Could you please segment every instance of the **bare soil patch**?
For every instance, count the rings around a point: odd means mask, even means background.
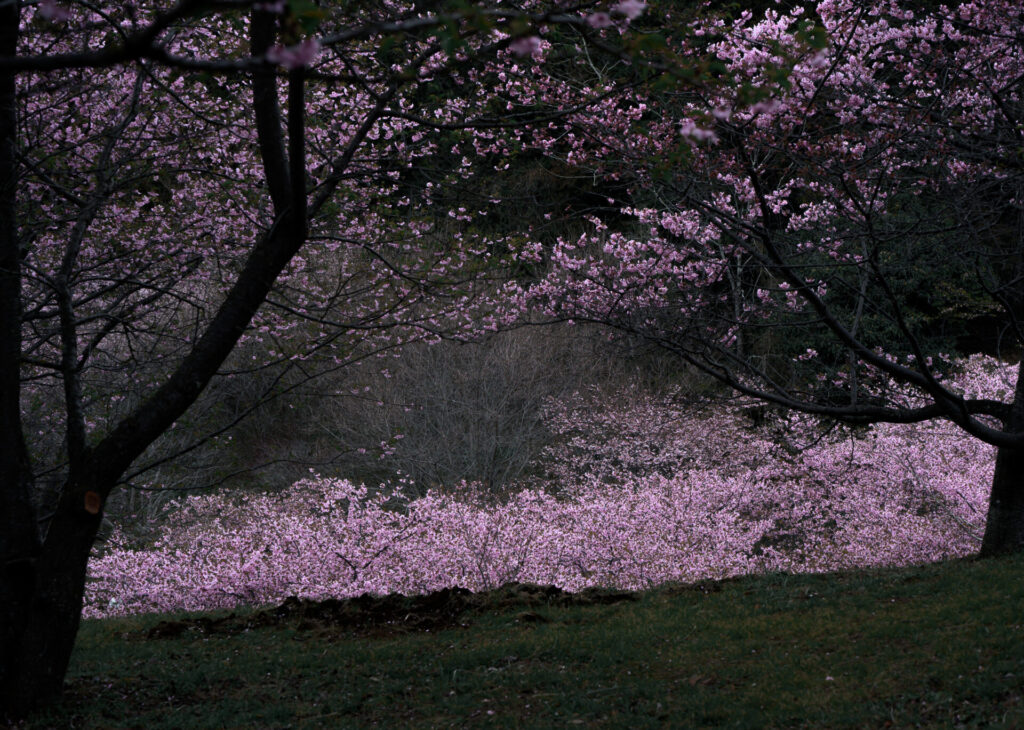
[[[248,613],[234,613],[221,617],[202,617],[163,621],[145,632],[146,639],[178,638],[186,633],[231,635],[262,628],[291,626],[301,631],[333,631],[378,635],[386,635],[419,631],[431,631],[468,625],[473,615],[491,611],[614,604],[639,600],[637,593],[594,588],[575,593],[565,591],[555,586],[510,583],[492,591],[475,593],[463,588],[448,588],[422,595],[406,596],[401,594],[375,595],[367,594],[347,599],[304,600],[291,595],[280,604]],[[543,622],[543,617],[531,611],[522,615],[536,617],[535,622]]]

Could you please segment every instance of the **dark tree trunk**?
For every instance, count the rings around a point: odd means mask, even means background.
[[[17,139],[16,83],[14,74],[1,74],[0,79],[0,724],[26,716],[31,710],[52,702],[59,696],[80,620],[86,565],[100,520],[100,514],[91,514],[80,499],[85,490],[65,488],[44,541],[40,539],[37,513],[32,501],[32,471],[20,420],[22,326],[21,279],[21,252],[17,229],[18,170],[15,158]],[[0,56],[16,55],[19,23],[18,3],[7,3],[0,7]]]
[[[984,557],[1024,551],[1024,448],[1014,448],[1003,447],[998,451],[984,535],[980,555]],[[1006,431],[1013,433],[1024,433],[1024,359],[1018,367],[1018,376],[1011,413],[1006,425]]]
[[[87,563],[100,521],[100,514],[90,514],[71,496],[82,492],[74,488],[66,489],[51,521],[41,552],[35,561],[35,578],[28,603],[29,612],[14,652],[9,658],[15,671],[9,685],[5,685],[4,706],[12,717],[23,716],[32,710],[51,704],[59,698],[79,625],[84,591]]]
[[[40,547],[36,518],[31,499],[32,475],[20,421],[21,300],[20,251],[16,223],[17,170],[15,156],[17,119],[14,74],[0,74],[0,722],[13,713],[18,697],[14,686],[20,671],[19,657],[31,615],[31,597],[37,584],[37,563]],[[17,45],[19,15],[16,2],[0,5],[0,55],[13,56]]]

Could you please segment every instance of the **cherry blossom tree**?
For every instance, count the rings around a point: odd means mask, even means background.
[[[969,303],[1000,322],[1002,354],[1017,359],[1023,344],[1024,268],[1024,10],[1018,3],[995,0],[909,9],[900,3],[827,0],[814,7],[714,17],[695,33],[738,82],[735,88],[664,93],[649,102],[642,127],[623,137],[616,151],[591,162],[595,170],[632,170],[635,191],[631,225],[613,225],[595,218],[590,233],[533,256],[549,266],[544,280],[520,291],[521,305],[554,317],[604,323],[647,338],[740,393],[776,406],[855,424],[951,421],[969,438],[998,447],[981,555],[1024,551],[1024,376],[1006,384],[1000,397],[970,395],[945,378],[950,370],[934,331],[936,321],[959,315]],[[792,44],[794,28],[818,41],[786,74],[774,62]],[[926,288],[912,284],[920,271],[942,271]],[[771,94],[761,93],[771,81],[779,84]]]
[[[466,7],[450,13],[424,12],[420,5],[387,2],[331,12],[308,0],[261,2],[242,0],[112,3],[7,0],[0,6],[0,554],[0,716],[17,717],[59,695],[78,625],[89,557],[109,498],[127,477],[168,457],[160,443],[213,382],[268,365],[304,377],[350,364],[400,342],[457,331],[486,313],[486,273],[516,242],[469,231],[469,221],[486,215],[500,201],[467,194],[475,167],[530,142],[528,129],[613,102],[623,83],[583,83],[592,61],[570,79],[560,75],[586,45],[624,67],[644,55],[622,39],[645,5],[633,1],[602,9],[534,4]],[[547,74],[545,30],[558,29],[577,44]],[[57,485],[50,500],[33,499],[37,477]],[[660,55],[636,67],[662,73],[667,69]]]

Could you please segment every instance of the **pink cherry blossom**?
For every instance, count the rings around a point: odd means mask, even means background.
[[[516,38],[508,46],[510,51],[517,56],[524,57],[531,56],[542,48],[540,38],[535,36]]]
[[[766,113],[770,114],[782,108],[781,102],[775,99],[768,99],[757,102],[750,107],[750,112],[757,114]]]
[[[648,4],[640,0],[623,0],[612,7],[612,11],[623,15],[630,20],[635,20],[643,14]]]
[[[294,69],[307,66],[314,62],[320,54],[321,48],[319,41],[315,38],[308,38],[297,45],[288,47],[276,45],[269,49],[266,54],[267,60],[273,63],[281,65],[289,69]]]
[[[57,4],[56,0],[40,0],[38,7],[38,14],[42,17],[53,22],[62,22],[71,18],[71,14],[70,10]]]
[[[697,140],[714,142],[718,140],[718,136],[714,131],[698,127],[692,120],[686,120],[680,124],[679,129],[680,134],[686,137],[690,137]]]

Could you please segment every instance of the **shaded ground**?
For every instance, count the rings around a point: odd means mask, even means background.
[[[83,622],[62,702],[21,725],[19,730],[135,728],[146,730],[369,728],[667,728],[1024,728],[1024,555],[990,560],[966,560],[908,568],[813,575],[770,574],[640,592],[590,591],[574,595],[541,586],[511,585],[481,595],[453,589],[423,596],[365,596],[345,601],[284,601],[280,606],[187,616],[144,615]]]

